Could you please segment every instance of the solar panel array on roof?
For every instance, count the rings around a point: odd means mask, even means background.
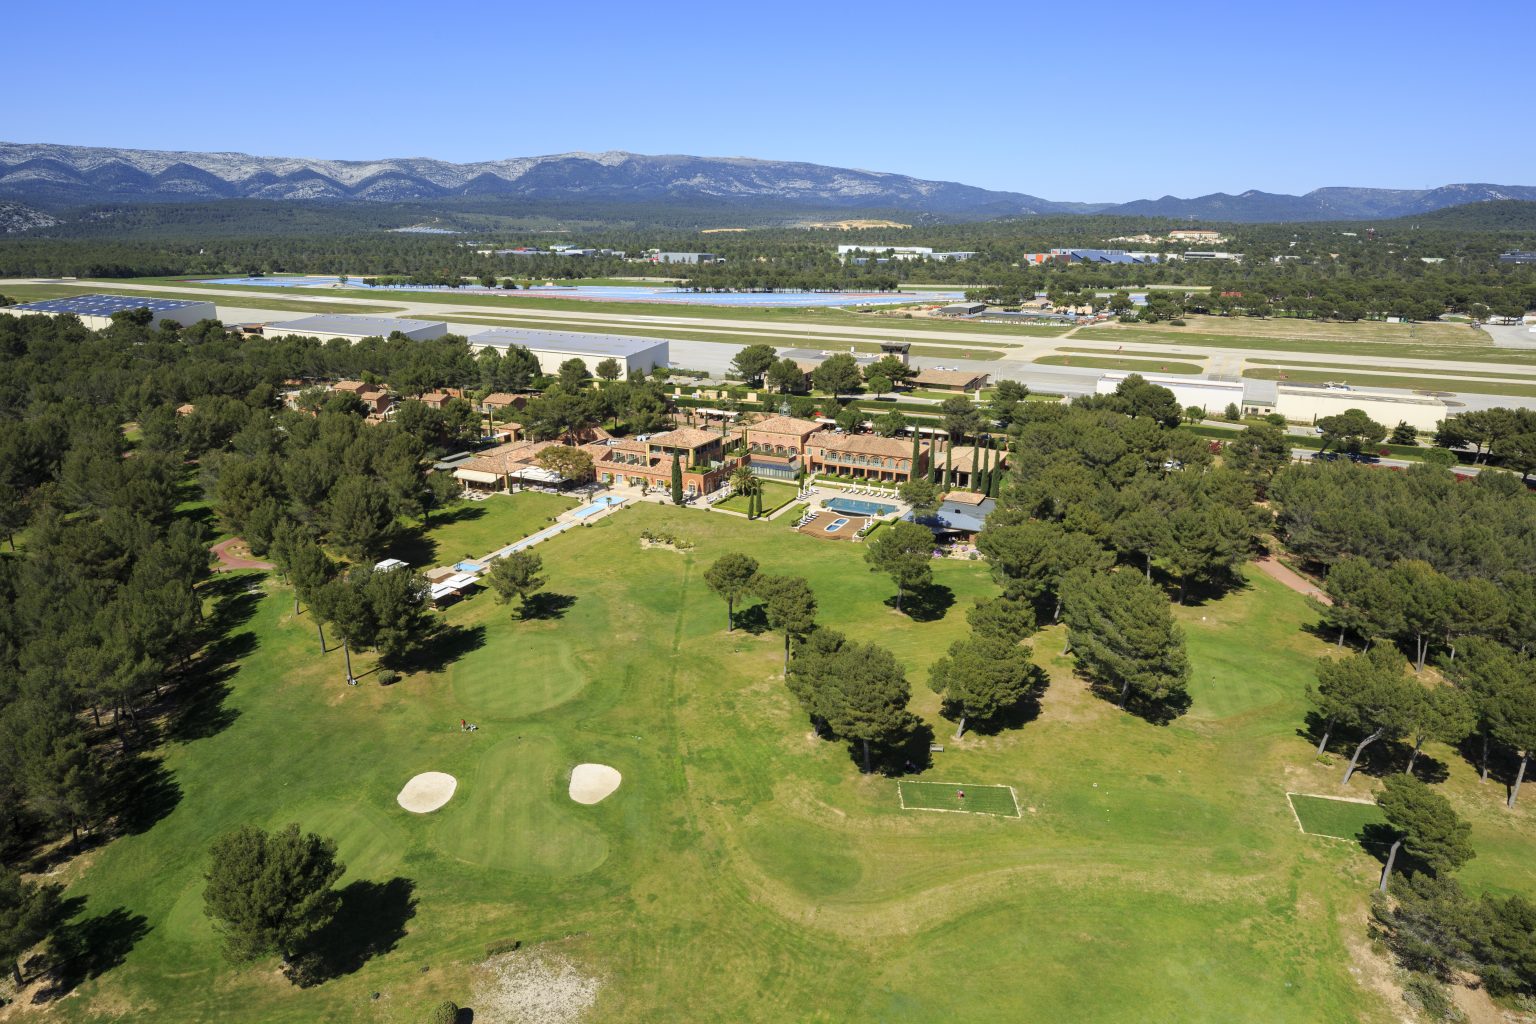
[[[194,301],[131,296],[94,294],[89,295],[37,301],[9,307],[9,312],[72,313],[81,316],[108,317],[117,312],[142,308],[147,308],[152,312],[161,312],[205,304],[206,300]]]

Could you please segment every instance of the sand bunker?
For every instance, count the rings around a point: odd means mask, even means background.
[[[610,766],[592,763],[578,764],[572,771],[569,788],[569,795],[573,801],[583,804],[596,804],[609,796],[618,789],[622,780],[621,773]]]
[[[426,772],[413,777],[398,794],[397,801],[404,809],[417,813],[429,813],[442,807],[450,800],[456,790],[457,782],[453,776],[439,772]]]

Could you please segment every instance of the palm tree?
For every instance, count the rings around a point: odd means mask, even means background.
[[[749,500],[749,517],[753,516],[755,509],[755,502],[751,499],[761,492],[761,483],[746,465],[736,467],[730,478],[730,483],[734,494],[747,496]]]

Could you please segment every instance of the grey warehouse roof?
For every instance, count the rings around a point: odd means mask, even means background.
[[[951,532],[980,532],[988,515],[996,508],[995,499],[988,498],[974,506],[945,500],[933,513],[915,519],[911,512],[903,518],[927,527],[936,533]]]
[[[173,310],[198,305],[208,304],[208,300],[183,300],[117,295],[92,294],[67,298],[52,299],[16,305],[8,309],[13,312],[72,313],[83,316],[109,316],[117,312],[142,308],[148,308],[152,312]]]
[[[668,343],[666,339],[507,328],[493,328],[469,336],[470,346],[489,346],[501,348],[517,345],[531,349],[565,351],[575,354],[627,357]]]
[[[374,336],[386,337],[394,331],[407,332],[440,325],[441,321],[433,321],[341,314],[323,314],[287,321],[275,322],[268,325],[268,333],[305,335],[318,337],[355,336],[369,337]]]

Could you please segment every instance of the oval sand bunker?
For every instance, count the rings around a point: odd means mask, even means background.
[[[610,766],[592,763],[578,764],[572,771],[569,789],[570,798],[574,801],[583,804],[596,804],[609,796],[619,788],[622,780],[621,773]]]
[[[410,779],[397,796],[397,801],[404,809],[417,813],[428,813],[439,809],[449,801],[456,790],[457,782],[453,776],[439,772],[426,772]]]

